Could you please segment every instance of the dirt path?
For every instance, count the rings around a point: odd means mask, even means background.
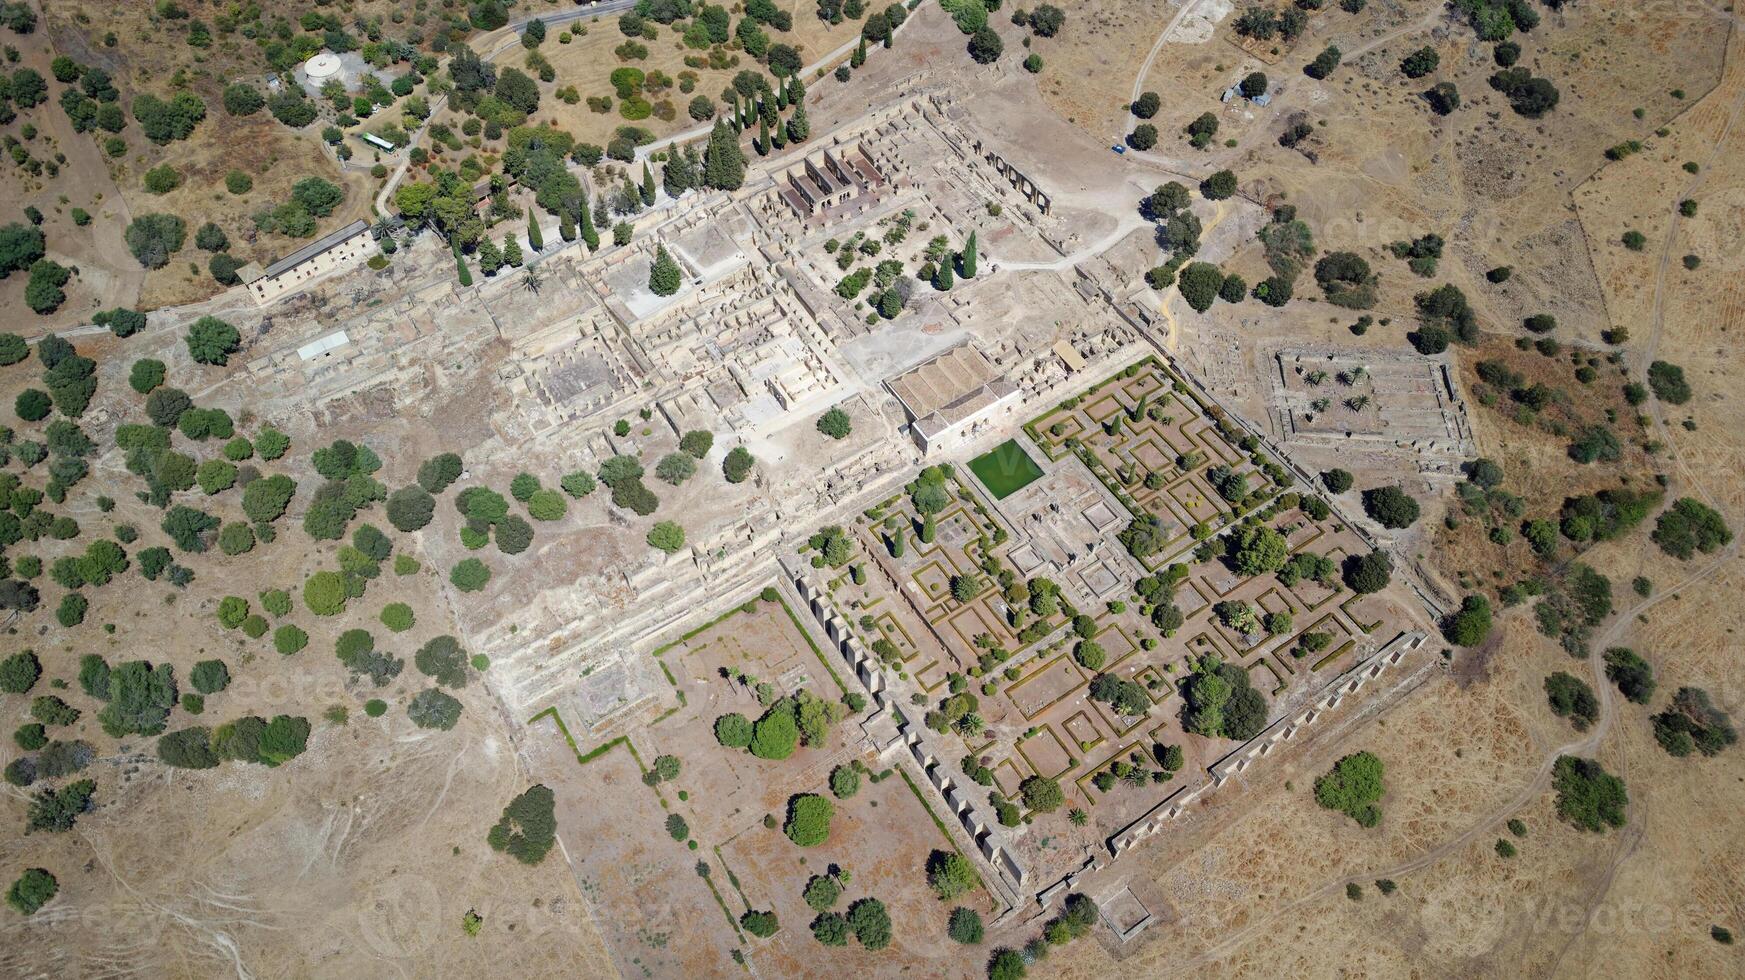
[[[1549,789],[1552,769],[1560,755],[1594,755],[1616,721],[1616,692],[1605,676],[1602,657],[1589,657],[1591,684],[1601,705],[1597,723],[1582,737],[1548,752],[1525,787],[1507,802],[1474,820],[1467,830],[1431,850],[1396,865],[1336,879],[1230,934],[1224,941],[1175,966],[1171,972],[1179,974],[1224,958],[1267,929],[1278,919],[1341,891],[1349,884],[1401,876],[1427,868],[1469,846]],[[1664,296],[1667,274],[1672,262],[1678,222],[1677,202],[1694,194],[1745,112],[1745,88],[1730,106],[1728,120],[1697,174],[1680,189],[1668,206],[1672,215],[1655,280],[1649,334],[1633,374],[1645,381],[1647,364],[1652,361],[1664,332]],[[1707,559],[1682,580],[1635,605],[1615,612],[1607,629],[1593,639],[1594,650],[1614,646],[1640,615],[1712,578],[1739,555],[1742,541],[1736,537],[1728,546]],[[1625,860],[1634,853],[1644,834],[1638,818],[1620,838],[1620,847],[1600,882],[1589,896],[1588,916],[1609,891]],[[1719,503],[1675,448],[1668,450],[1679,481],[1668,489],[1694,493],[1719,510]],[[1648,406],[1654,429],[1665,445],[1673,447],[1658,400],[1650,399]],[[1574,942],[1574,937],[1559,953],[1557,963],[1561,963]],[[1639,817],[1633,803],[1627,813]],[[1739,515],[1728,515],[1736,526]]]
[[[1142,92],[1144,81],[1154,62],[1173,33],[1179,26],[1204,0],[1187,0],[1182,7],[1162,30],[1154,43],[1141,67],[1136,75],[1129,100],[1129,105],[1138,100]],[[1117,143],[1125,143],[1125,136],[1131,132],[1134,117],[1129,113],[1124,117],[1128,123],[1117,136]]]
[[[80,277],[66,287],[71,301],[52,317],[36,318],[47,325],[83,320],[67,316],[82,294],[92,297],[99,308],[136,307],[147,274],[125,245],[122,232],[134,218],[126,199],[115,183],[94,135],[77,133],[65,112],[47,103],[29,119],[57,150],[66,156],[59,176],[18,204],[33,203],[46,213],[56,211],[60,189],[74,189],[83,199],[71,201],[89,208],[95,219],[88,228],[52,233],[46,242],[51,256],[60,256],[80,266]],[[32,47],[23,52],[22,64],[38,71],[46,79],[54,78],[50,66],[54,46],[44,36],[44,49]]]
[[[1433,28],[1438,21],[1446,18],[1443,6],[1435,5],[1416,20],[1393,30],[1344,53],[1342,60],[1349,61],[1355,59],[1404,36]]]

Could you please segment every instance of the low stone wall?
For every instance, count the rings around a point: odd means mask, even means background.
[[[1309,707],[1275,722],[1264,731],[1210,767],[1210,779],[1191,788],[1185,787],[1165,799],[1144,815],[1107,840],[1107,846],[1112,856],[1120,854],[1183,814],[1192,804],[1284,743],[1292,739],[1343,700],[1403,661],[1407,654],[1420,649],[1429,638],[1427,634],[1417,631],[1403,634],[1368,659],[1354,666],[1322,690],[1320,697]]]
[[[1003,888],[1015,902],[1028,885],[1028,873],[1007,844],[992,816],[975,803],[968,787],[959,787],[956,776],[941,762],[941,752],[933,743],[929,733],[909,719],[890,698],[879,660],[869,655],[831,603],[826,591],[812,581],[806,570],[784,565],[799,595],[823,629],[832,646],[871,694],[876,714],[886,714],[895,722],[900,742],[921,769],[944,805],[975,844],[985,862],[1000,876]]]

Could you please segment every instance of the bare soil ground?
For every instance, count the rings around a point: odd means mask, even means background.
[[[240,120],[227,115],[219,97],[225,83],[238,78],[260,84],[264,64],[240,35],[223,36],[205,51],[186,45],[182,23],[153,17],[150,4],[118,5],[79,3],[49,5],[35,33],[8,41],[21,50],[22,61],[49,79],[52,97],[63,87],[48,72],[48,61],[58,53],[110,73],[125,109],[140,92],[165,96],[184,83],[206,100],[207,114],[188,139],[159,147],[145,138],[129,110],[127,127],[119,134],[129,148],[114,158],[102,149],[108,132],[75,133],[55,98],[21,114],[6,130],[14,133],[30,122],[43,133],[30,144],[36,156],[65,155],[59,177],[28,180],[21,171],[8,170],[3,180],[46,214],[50,253],[79,266],[80,274],[68,287],[69,301],[53,316],[36,321],[45,327],[87,322],[93,312],[118,306],[155,307],[197,301],[222,291],[205,267],[209,255],[193,247],[193,232],[209,220],[224,228],[236,258],[267,263],[310,240],[255,233],[252,215],[288,199],[291,185],[306,176],[321,176],[347,188],[346,201],[314,231],[316,236],[370,213],[369,196],[377,184],[364,170],[341,171],[334,157],[319,144],[319,123],[298,131],[279,125],[264,111]],[[188,244],[162,270],[143,270],[124,245],[121,234],[132,217],[151,212],[175,213],[187,222]],[[141,185],[144,172],[167,162],[181,173],[182,185],[166,195],[152,195]],[[234,168],[254,178],[254,189],[241,197],[227,193],[223,177]],[[73,206],[90,212],[95,220],[81,229],[68,218]],[[365,3],[357,12],[359,16],[384,15],[392,5]],[[9,306],[23,280],[0,293]],[[111,32],[124,39],[111,46],[103,39]]]
[[[1455,660],[1461,684],[1431,681],[1380,722],[1254,789],[1226,829],[1157,844],[1153,876],[1168,889],[1175,916],[1117,965],[1104,948],[1072,947],[1066,977],[1142,969],[1148,974],[1411,973],[1459,974],[1721,976],[1737,972],[1736,953],[1708,939],[1709,926],[1736,924],[1741,893],[1735,804],[1697,801],[1737,795],[1737,759],[1673,760],[1653,743],[1645,709],[1611,695],[1604,731],[1580,736],[1546,710],[1540,681],[1552,669],[1587,677],[1592,667],[1553,650],[1515,613],[1493,647]],[[1721,394],[1734,359],[1726,342],[1736,259],[1725,247],[1739,133],[1729,126],[1742,102],[1731,72],[1718,76],[1719,50],[1708,46],[1657,59],[1670,23],[1632,23],[1636,46],[1582,40],[1614,23],[1612,10],[1592,8],[1524,39],[1575,58],[1542,65],[1557,80],[1575,119],[1547,116],[1527,139],[1546,137],[1549,173],[1505,194],[1419,200],[1491,200],[1497,223],[1458,254],[1471,273],[1493,262],[1514,264],[1517,274],[1503,290],[1473,285],[1506,329],[1515,310],[1552,309],[1562,336],[1597,342],[1599,329],[1624,324],[1633,378],[1656,356],[1684,364],[1698,394],[1687,406],[1650,406],[1649,438],[1669,444],[1658,458],[1628,458],[1624,472],[1665,469],[1674,477],[1671,491],[1710,500],[1735,524],[1743,512],[1737,482],[1727,478],[1739,459],[1737,408]],[[1624,642],[1653,661],[1663,686],[1701,685],[1736,710],[1736,687],[1717,664],[1740,627],[1729,600],[1737,576],[1734,550],[1682,564],[1663,555],[1639,535],[1581,556],[1618,583],[1620,614],[1598,643]],[[1519,473],[1534,510],[1618,478],[1570,463],[1556,438],[1475,406],[1473,416],[1479,449]],[[1542,771],[1559,747],[1579,742],[1629,782],[1630,825],[1603,837],[1577,833],[1555,820]],[[1389,787],[1380,832],[1366,832],[1313,806],[1308,785],[1338,755],[1361,748],[1377,750],[1387,762]],[[1669,124],[1670,137],[1580,184],[1604,143],[1605,106],[1620,107],[1609,128],[1621,138]],[[1494,545],[1485,556],[1458,546],[1429,555],[1443,571],[1496,567]],[[1622,379],[1605,366],[1593,392],[1578,391],[1577,406],[1630,412],[1608,394]],[[1491,847],[1511,815],[1529,825],[1518,856],[1505,861]],[[1524,354],[1571,389],[1567,351],[1560,360]],[[1641,254],[1615,244],[1624,227],[1638,227],[1650,240]],[[1580,207],[1575,233],[1532,221]],[[1624,596],[1623,584],[1638,574],[1654,581],[1650,599]],[[1570,257],[1592,250],[1594,296]],[[1676,218],[1674,205],[1686,196],[1703,199],[1695,218]],[[1664,92],[1682,84],[1689,92],[1683,116]],[[1633,88],[1641,73],[1620,68],[1637,57],[1655,85]],[[1400,885],[1392,898],[1380,896],[1372,882],[1386,876]],[[1460,145],[1463,158],[1495,140],[1489,135]],[[1705,263],[1692,273],[1679,263],[1685,253],[1700,253]],[[1463,366],[1496,353],[1494,345],[1462,356]],[[1387,146],[1412,143],[1410,129],[1395,131]],[[1296,201],[1319,200],[1320,187],[1304,187]],[[1628,122],[1632,104],[1646,106],[1645,121]],[[1402,36],[1395,58],[1424,40]],[[1361,902],[1346,899],[1347,882],[1363,887]],[[1494,125],[1520,126],[1503,108]],[[1730,38],[1723,28],[1683,35]],[[1680,168],[1685,159],[1700,163],[1699,176]],[[1592,135],[1560,138],[1566,126]],[[1561,237],[1576,249],[1544,247]]]
[[[718,116],[727,112],[720,98],[737,72],[748,69],[767,76],[767,69],[742,51],[726,53],[736,64],[721,68],[689,68],[685,63],[686,56],[708,59],[708,52],[685,47],[679,30],[690,22],[659,28],[659,40],[638,39],[650,50],[648,59],[622,61],[612,51],[627,40],[613,17],[588,23],[588,33],[565,44],[555,43],[556,30],[540,50],[556,69],[556,81],[541,85],[542,101],[538,119],[550,119],[581,141],[604,146],[620,126],[629,125],[645,128],[657,139],[706,124],[691,118],[686,109],[696,94],[715,100]],[[777,5],[792,14],[793,30],[785,32],[766,28],[772,42],[797,47],[805,64],[812,64],[845,43],[858,37],[862,21],[845,19],[835,26],[818,18],[816,5],[808,0],[789,0]],[[671,88],[647,96],[652,103],[670,102],[674,115],[669,120],[656,115],[633,121],[622,116],[609,76],[618,67],[634,67],[649,73],[659,70],[676,81]],[[574,85],[583,99],[571,106],[553,96],[554,91]],[[605,113],[594,112],[586,101],[589,96],[611,96],[613,107]],[[676,83],[687,72],[695,76],[694,92],[682,92]],[[500,64],[520,66],[520,59],[515,51],[498,58]],[[830,83],[808,73],[802,79],[807,88]]]
[[[81,650],[47,631],[31,638],[51,680],[71,681],[84,649],[176,664],[223,655],[239,679],[209,702],[204,721],[296,709],[317,724],[308,753],[277,771],[233,763],[211,773],[163,773],[137,739],[99,758],[97,806],[69,836],[12,836],[0,848],[7,866],[54,865],[63,895],[33,919],[6,918],[4,972],[303,975],[430,971],[702,974],[723,968],[739,900],[723,866],[699,877],[696,853],[666,837],[662,823],[677,801],[642,786],[636,758],[621,746],[580,769],[560,735],[536,726],[516,753],[522,720],[498,713],[489,670],[458,693],[467,707],[456,730],[438,736],[411,726],[403,705],[426,681],[411,667],[381,690],[347,680],[329,653],[340,629],[364,625],[398,656],[455,624],[438,577],[454,533],[452,510],[439,530],[395,539],[426,562],[415,587],[385,575],[342,617],[323,623],[299,605],[288,619],[312,632],[310,647],[290,658],[216,627],[215,597],[295,585],[334,554],[288,535],[245,566],[213,554],[183,558],[198,576],[187,593],[159,583],[96,592],[89,620],[117,628]],[[1622,702],[1588,662],[1573,661],[1512,612],[1484,651],[1461,654],[1387,714],[1238,780],[1198,816],[1145,843],[1117,865],[1160,920],[1128,948],[1082,941],[1056,953],[1044,969],[1064,975],[1333,975],[1734,976],[1740,954],[1707,938],[1710,924],[1745,930],[1739,748],[1714,759],[1670,759],[1652,741],[1646,708]],[[1217,66],[1240,58],[1222,37],[1159,59],[1164,151],[1134,169],[1236,167],[1250,196],[1298,202],[1322,246],[1362,250],[1383,273],[1379,314],[1409,319],[1413,292],[1445,279],[1460,284],[1498,335],[1531,312],[1555,311],[1565,341],[1628,325],[1631,377],[1657,356],[1684,365],[1696,394],[1687,406],[1644,405],[1660,455],[1624,467],[1665,469],[1672,493],[1704,497],[1745,528],[1740,407],[1729,382],[1743,368],[1731,336],[1740,326],[1741,74],[1719,69],[1729,35],[1709,12],[1571,5],[1522,41],[1529,62],[1564,88],[1564,105],[1542,121],[1518,120],[1484,84],[1490,54],[1465,29],[1391,37],[1368,20],[1324,20],[1272,73],[1287,84],[1270,115],[1224,117],[1237,146],[1194,155],[1166,138],[1199,111]],[[1737,716],[1738,546],[1681,564],[1638,535],[1582,555],[1614,580],[1619,611],[1594,644],[1628,643],[1654,663],[1662,692],[1697,684]],[[491,351],[471,351],[472,373],[429,365],[431,397],[397,418],[376,390],[286,411],[299,481],[315,481],[301,452],[339,433],[402,448],[384,482],[401,485],[422,453],[490,439]],[[894,909],[903,963],[928,972],[978,974],[982,951],[948,962],[913,860],[932,831],[897,777],[865,790],[849,819],[872,834],[898,811],[888,862],[836,856]],[[1534,509],[1603,482],[1559,456],[1563,440],[1475,408],[1478,447],[1519,475]],[[1605,835],[1579,834],[1554,819],[1546,770],[1561,751],[1593,754],[1630,783],[1630,825]],[[531,871],[484,847],[483,832],[526,783],[558,772],[562,851]],[[1368,831],[1312,803],[1311,783],[1343,753],[1376,750],[1389,767],[1382,824]],[[86,424],[101,439],[139,411],[122,378],[130,358],[151,353],[190,371],[178,332],[159,330],[122,347],[106,339],[79,343],[102,363],[103,384]],[[785,909],[770,960],[815,966],[796,896],[804,871],[752,859],[744,904]],[[1394,72],[1399,56],[1433,42],[1470,105],[1447,123],[1432,122]],[[1600,726],[1578,734],[1546,708],[1541,682],[1552,669],[1590,676],[1605,705]],[[873,58],[861,80],[895,80],[963,48],[931,6],[936,28]],[[1229,341],[1257,321],[1214,317],[1170,324],[1172,339],[1242,384]],[[249,322],[250,357],[342,320],[344,302],[259,325]],[[1438,278],[1421,281],[1381,250],[1388,242],[1434,229],[1451,241]],[[1358,48],[1388,38],[1323,85],[1296,74],[1327,39]],[[1447,578],[1512,560],[1462,540],[1425,556]],[[1077,97],[1107,113],[1131,85],[1136,60],[1109,58],[1106,76]],[[158,517],[123,491],[106,517],[80,493],[66,510],[91,527]],[[1317,126],[1317,164],[1274,143],[1283,114],[1297,110]],[[199,401],[237,408],[250,378],[223,386],[216,371],[177,378]],[[1313,307],[1265,321],[1338,339],[1347,314]],[[420,622],[403,640],[373,622],[389,597],[413,603]],[[1532,368],[1576,391],[1568,360],[1522,354]],[[1529,827],[1513,860],[1492,849],[1512,816]],[[1372,6],[1384,25],[1414,25],[1430,9]],[[752,853],[792,846],[757,823],[742,840]],[[1643,137],[1647,150],[1601,169],[1604,148]],[[36,378],[35,361],[9,371],[0,403]],[[1607,394],[1583,395],[1582,411],[1614,407],[1615,376],[1602,371]],[[1504,262],[1517,268],[1507,287],[1485,286],[1482,272]],[[25,794],[7,790],[4,819],[23,825]],[[112,456],[95,468],[116,486],[135,487]],[[1399,330],[1377,330],[1355,347],[1400,346]],[[1641,253],[1612,244],[1627,226],[1649,238]],[[383,719],[363,718],[362,701],[379,695],[392,703]],[[848,950],[840,962],[869,971],[891,963]],[[13,551],[53,559],[67,549],[46,542]],[[1624,593],[1635,574],[1655,583],[1646,600]],[[614,548],[585,544],[591,565],[612,563]],[[460,930],[468,908],[485,916],[479,937]],[[1508,340],[1456,354],[1466,367]],[[837,86],[844,107],[874,95]],[[1683,197],[1699,200],[1694,218],[1674,216]],[[319,717],[329,705],[348,708],[344,724]],[[210,506],[234,518],[234,490]],[[126,284],[87,291],[110,303]],[[13,699],[8,724],[24,721],[24,700]],[[510,460],[485,463],[494,486]],[[72,733],[95,731],[89,710]]]

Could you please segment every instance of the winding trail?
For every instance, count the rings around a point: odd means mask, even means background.
[[[1186,0],[1183,6],[1161,31],[1136,75],[1128,102],[1129,106],[1141,96],[1144,81],[1157,57],[1174,32],[1190,13],[1199,7],[1203,0]],[[1126,135],[1131,132],[1134,118],[1130,112],[1125,114],[1122,131],[1117,136],[1117,142],[1124,144]]]
[[[1397,39],[1412,34],[1434,27],[1437,21],[1446,18],[1445,9],[1439,5],[1435,5],[1417,19],[1373,39],[1343,54],[1342,60],[1353,60]]]

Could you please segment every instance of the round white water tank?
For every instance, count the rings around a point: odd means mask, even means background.
[[[308,60],[304,66],[307,77],[313,81],[321,81],[334,76],[340,71],[341,63],[337,55],[327,51],[322,51]]]

